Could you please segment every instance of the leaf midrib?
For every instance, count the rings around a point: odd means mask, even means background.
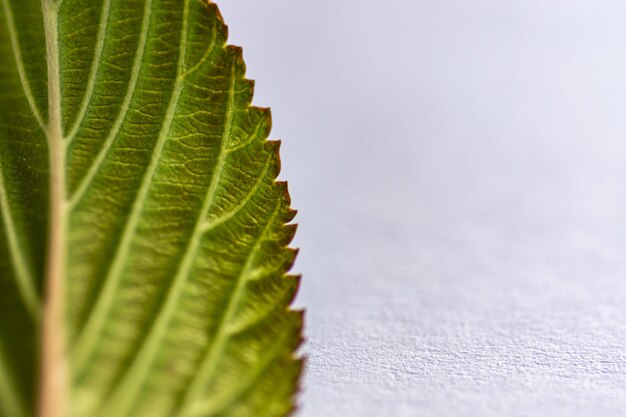
[[[60,2],[52,0],[42,0],[42,8],[44,24],[48,81],[48,124],[45,130],[48,141],[49,163],[49,211],[47,253],[44,281],[45,294],[41,332],[40,387],[39,392],[38,415],[42,417],[64,417],[68,415],[67,353],[65,343],[65,323],[64,306],[67,230],[66,182],[65,149],[63,138],[59,60],[58,17]]]
[[[146,0],[140,37],[132,68],[127,92],[111,130],[98,154],[72,194],[68,196],[66,162],[68,147],[79,131],[93,96],[99,69],[99,61],[104,49],[104,40],[110,12],[110,0],[104,0],[97,40],[86,91],[68,135],[63,135],[59,70],[58,13],[62,0],[42,0],[48,65],[48,124],[44,123],[31,92],[21,58],[14,23],[8,24],[18,70],[26,98],[33,114],[48,139],[50,171],[50,210],[48,255],[45,275],[46,299],[42,344],[42,396],[39,403],[39,417],[65,417],[67,408],[66,393],[70,385],[64,375],[61,389],[46,385],[46,374],[59,372],[64,373],[67,356],[65,348],[65,322],[62,312],[66,262],[67,226],[70,213],[80,200],[99,171],[129,111],[139,77],[149,31],[151,0]],[[122,231],[121,242],[107,271],[103,289],[81,332],[72,352],[78,359],[76,368],[79,373],[90,356],[111,308],[150,187],[176,114],[176,108],[187,76],[198,70],[211,53],[210,47],[196,64],[186,70],[188,13],[190,0],[185,0],[177,75],[162,125],[148,165]],[[269,158],[258,181],[254,184],[250,193],[233,211],[210,221],[207,218],[220,182],[227,156],[254,141],[263,122],[262,118],[248,140],[229,148],[233,119],[236,76],[233,62],[225,122],[217,163],[195,226],[170,290],[176,286],[188,273],[201,238],[208,231],[227,220],[250,200],[264,181],[269,165]],[[229,333],[225,326],[234,315],[234,308],[239,302],[253,262],[278,212],[280,205],[278,201],[270,219],[257,237],[238,276],[233,292],[229,295],[227,311],[220,317],[216,339],[209,345],[204,353],[200,370],[183,394],[176,414],[185,416],[192,411],[190,406],[201,392],[202,383],[213,376]],[[122,405],[122,416],[131,410],[136,391],[141,387],[154,355],[138,354],[139,377],[134,377],[131,369],[126,375],[133,389],[128,392],[121,383],[116,390],[126,397],[127,401],[113,403]],[[155,319],[150,335],[145,339],[140,352],[148,345],[153,351],[159,343],[152,343],[153,338],[159,339],[167,327],[178,301],[178,291],[173,291]],[[0,214],[5,224],[11,215],[0,165]],[[0,0],[5,9],[7,20],[13,20],[8,0]],[[19,249],[19,242],[14,238],[10,250]],[[16,234],[8,230],[9,240]],[[12,260],[27,265],[23,260]]]

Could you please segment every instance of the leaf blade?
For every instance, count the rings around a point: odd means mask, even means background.
[[[10,262],[14,272],[19,293],[24,304],[34,321],[38,322],[41,314],[39,297],[36,288],[36,281],[30,270],[20,247],[19,239],[14,222],[6,189],[3,171],[4,167],[0,163],[0,215],[8,244]]]
[[[40,54],[45,52],[42,21],[34,21],[24,31],[24,24],[33,15],[40,13],[41,6],[7,0],[0,2],[0,103],[0,155],[2,199],[2,213],[0,217],[0,336],[3,385],[0,414],[10,416],[20,413],[32,414],[35,395],[35,348],[39,305],[34,305],[40,296],[41,278],[44,258],[47,197],[47,179],[45,173],[47,162],[45,137],[42,127],[42,118],[48,117],[42,105],[47,101],[45,74],[45,63]],[[38,44],[30,48],[31,43]]]
[[[16,66],[20,79],[24,93],[30,107],[32,113],[42,130],[46,130],[44,120],[34,98],[27,75],[25,71],[20,44],[18,40],[18,35],[15,26],[15,20],[9,0],[2,0],[2,6],[4,13],[6,25],[8,31]]]
[[[61,206],[64,219],[51,218],[49,232],[58,229],[67,234],[58,253],[48,247],[52,264],[62,260],[62,267],[47,275],[60,277],[68,289],[51,298],[65,302],[71,365],[72,414],[78,417],[102,416],[285,415],[293,406],[293,396],[302,363],[293,354],[300,341],[301,315],[288,310],[299,280],[285,276],[296,254],[287,247],[296,229],[285,226],[294,218],[285,184],[275,182],[280,169],[277,143],[266,141],[271,125],[269,110],[251,107],[253,83],[247,80],[240,48],[226,46],[227,30],[214,3],[193,0],[64,0],[43,0],[54,13],[39,17],[55,30],[48,31],[48,52],[51,56],[47,115],[51,115],[43,136],[49,138],[50,163],[36,168],[50,174],[52,215]],[[46,93],[37,88],[31,102],[40,103]],[[9,133],[0,125],[0,146]],[[36,266],[39,281],[44,262]],[[7,202],[12,203],[13,193],[6,192]],[[44,343],[44,353],[56,341]],[[21,93],[29,103],[27,87]],[[27,251],[25,265],[33,261]],[[24,0],[31,7],[37,0]]]

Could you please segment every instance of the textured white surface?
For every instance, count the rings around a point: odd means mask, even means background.
[[[231,28],[231,42],[244,45],[251,78],[258,79],[256,103],[274,107],[274,138],[283,138],[284,178],[289,178],[301,228],[296,243],[303,248],[296,268],[306,275],[298,303],[307,307],[308,365],[298,417],[337,416],[351,417],[422,416],[433,417],[626,416],[626,45],[626,5],[623,1],[435,0],[358,1],[224,0],[221,8]]]

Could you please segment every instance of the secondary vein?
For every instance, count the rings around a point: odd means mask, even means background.
[[[35,285],[35,280],[24,257],[21,249],[18,235],[12,214],[6,188],[2,164],[0,162],[0,216],[2,219],[11,256],[10,258],[13,270],[15,274],[17,287],[26,308],[33,318],[35,322],[38,322],[41,314],[39,300]]]
[[[140,220],[146,198],[154,176],[176,112],[177,103],[183,87],[183,81],[182,77],[177,77],[170,99],[161,129],[152,153],[150,162],[144,175],[132,206],[131,212],[122,231],[122,237],[113,257],[101,291],[87,320],[83,329],[79,335],[73,350],[74,366],[77,376],[82,372],[91,356],[110,310],[118,287],[120,282],[130,247]],[[187,35],[184,31],[181,35],[181,41],[177,73],[181,75],[185,65],[187,42]],[[185,17],[187,12],[189,0],[185,0]],[[182,23],[186,28],[186,21]]]
[[[17,33],[15,26],[12,10],[8,0],[2,0],[2,4],[5,11],[5,18],[8,30],[16,64],[23,90],[31,110],[40,127],[45,131],[46,127],[40,112],[35,101],[25,69]]]
[[[101,60],[102,54],[104,48],[105,36],[107,29],[110,16],[110,4],[111,0],[105,0],[102,8],[98,33],[97,35],[96,44],[89,77],[86,92],[81,103],[80,109],[77,115],[69,134],[67,136],[68,145],[74,139],[79,129],[87,111],[95,88],[96,80]]]
[[[125,97],[114,124],[102,147],[90,167],[87,173],[83,178],[70,199],[70,206],[73,208],[79,203],[104,162],[109,151],[122,126],[135,93],[137,84],[139,77],[148,37],[150,19],[152,7],[152,0],[147,0],[145,4],[140,36],[132,67],[131,76]]]
[[[200,211],[197,216],[195,226],[187,245],[178,269],[171,283],[165,299],[147,335],[124,376],[111,397],[115,400],[110,402],[116,405],[115,411],[110,415],[126,416],[143,384],[165,336],[181,297],[186,282],[191,270],[204,230],[204,222],[213,203],[226,161],[228,144],[230,139],[235,105],[234,100],[236,80],[236,63],[234,58],[231,65],[230,78],[224,124],[216,168],[213,174]]]
[[[251,250],[243,267],[236,281],[234,291],[229,298],[226,309],[218,324],[214,339],[205,352],[199,366],[198,370],[194,375],[191,381],[186,388],[182,397],[182,401],[173,417],[185,417],[190,416],[193,412],[193,403],[199,399],[203,392],[203,388],[214,376],[217,369],[217,363],[225,348],[229,336],[226,330],[226,326],[233,318],[236,312],[236,309],[244,294],[245,285],[247,281],[246,276],[249,275],[257,255],[271,227],[273,226],[281,205],[281,200],[277,199],[276,203],[271,216],[267,223],[264,227]]]

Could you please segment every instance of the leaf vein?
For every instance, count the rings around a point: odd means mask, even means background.
[[[265,162],[263,170],[261,174],[251,189],[241,201],[238,205],[225,214],[212,220],[207,220],[202,227],[202,232],[206,233],[229,220],[238,214],[252,199],[255,196],[265,180],[273,156],[270,154]]]
[[[94,93],[97,75],[99,70],[100,63],[102,60],[102,53],[104,49],[105,38],[110,18],[110,4],[111,0],[105,0],[102,8],[96,44],[96,49],[93,56],[90,73],[87,86],[87,90],[83,98],[78,114],[77,114],[69,134],[65,138],[68,144],[73,141],[83,121]]]
[[[84,178],[80,182],[70,199],[70,207],[75,207],[80,201],[100,169],[106,158],[129,110],[136,88],[139,76],[148,36],[152,5],[152,0],[147,0],[144,8],[144,12],[140,37],[134,59],[128,90],[113,127]]]
[[[18,38],[17,32],[15,26],[14,18],[11,7],[8,0],[2,0],[3,7],[5,11],[6,22],[17,68],[24,93],[31,110],[37,122],[42,129],[47,132],[47,128],[40,111],[35,101],[25,69]]]
[[[241,271],[236,280],[234,291],[229,298],[225,312],[220,318],[213,342],[208,347],[200,362],[198,370],[193,377],[191,382],[187,385],[177,412],[175,413],[175,417],[186,417],[192,412],[193,406],[203,394],[202,389],[213,377],[217,369],[217,363],[225,347],[226,342],[229,336],[226,328],[236,312],[236,308],[244,294],[245,284],[247,281],[245,278],[249,273],[252,268],[253,263],[264,241],[278,214],[281,200],[277,199],[272,215],[260,234],[248,255],[247,259]]]
[[[194,258],[204,231],[203,225],[209,210],[213,203],[225,164],[227,155],[226,149],[230,138],[235,104],[234,99],[236,80],[236,60],[232,59],[231,76],[225,115],[225,122],[216,169],[213,175],[193,231],[176,274],[173,279],[166,297],[147,335],[124,376],[121,382],[117,384],[116,392],[112,395],[117,408],[112,415],[125,416],[130,410],[137,394],[143,384],[156,355],[177,307],[185,284],[191,270]]]
[[[285,332],[278,339],[274,341],[274,348],[265,353],[261,359],[258,367],[252,372],[240,381],[239,389],[236,390],[228,395],[202,405],[198,404],[198,406],[190,410],[191,417],[215,416],[228,410],[228,408],[234,404],[253,388],[255,384],[260,380],[262,376],[280,356],[284,348],[283,344],[287,341],[289,333]]]
[[[176,110],[176,106],[183,87],[183,78],[177,77],[158,138],[153,150],[150,162],[144,175],[132,206],[131,212],[126,221],[121,234],[121,240],[115,251],[107,274],[103,286],[82,330],[78,336],[73,350],[75,362],[75,374],[80,376],[92,354],[107,317],[109,315],[115,294],[120,282],[129,250],[138,225],[146,198],[160,159]],[[178,73],[182,72],[185,60],[187,35],[185,30],[182,30],[178,66]],[[189,0],[185,0],[185,17],[187,13]],[[186,28],[186,16],[183,20],[183,28]]]
[[[35,321],[39,321],[40,315],[40,309],[39,298],[37,294],[34,277],[29,269],[28,265],[20,248],[19,238],[13,218],[5,184],[5,180],[2,163],[0,165],[0,213],[6,234],[10,255],[11,263],[15,274],[17,287],[25,306],[32,317]]]

